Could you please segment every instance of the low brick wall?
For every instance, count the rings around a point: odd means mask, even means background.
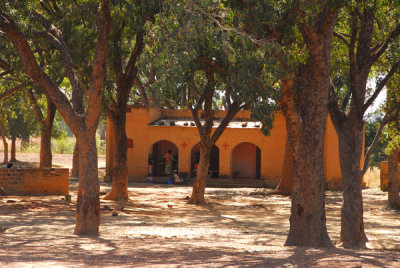
[[[37,195],[65,195],[69,194],[69,170],[66,168],[49,169],[51,168],[0,168],[0,187],[3,187],[7,195],[8,194]]]

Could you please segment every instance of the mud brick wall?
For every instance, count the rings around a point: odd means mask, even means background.
[[[1,186],[4,190],[5,188],[6,193],[23,193],[24,189],[24,169],[5,168],[1,168],[3,169],[0,169],[0,188]]]
[[[2,168],[0,171],[0,186],[5,190],[6,194],[38,195],[67,195],[69,192],[69,169],[32,168]]]

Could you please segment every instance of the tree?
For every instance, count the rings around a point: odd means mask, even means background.
[[[399,172],[398,168],[400,156],[399,148],[400,140],[400,108],[399,110],[400,104],[399,92],[398,90],[400,83],[400,72],[397,72],[391,81],[389,81],[387,88],[387,99],[385,109],[386,113],[390,113],[392,120],[387,126],[386,132],[390,140],[386,149],[388,156],[388,207],[394,209],[400,209],[400,189]]]
[[[324,168],[324,138],[327,114],[327,104],[329,92],[331,43],[333,30],[336,23],[337,14],[341,7],[343,1],[291,1],[274,3],[271,8],[264,8],[269,4],[253,1],[230,1],[237,6],[238,13],[243,15],[248,26],[246,30],[265,39],[274,39],[282,47],[278,58],[281,65],[287,74],[279,80],[281,95],[276,101],[286,120],[287,139],[292,153],[293,168],[292,179],[293,184],[292,203],[289,233],[285,245],[294,246],[328,247],[332,246],[326,227],[324,183],[325,183]],[[265,16],[276,16],[272,23],[265,23]]]
[[[399,162],[398,163],[399,155],[399,151],[397,148],[393,150],[389,156],[388,161],[388,206],[391,208],[396,209],[400,209],[400,200],[399,193],[400,189],[399,172],[398,168]]]
[[[137,78],[138,69],[136,63],[143,50],[144,45],[145,23],[149,20],[154,22],[154,16],[159,10],[158,1],[138,1],[139,3],[131,4],[126,3],[124,7],[120,8],[119,19],[114,14],[114,21],[119,22],[114,25],[115,32],[112,35],[113,42],[111,47],[112,51],[112,63],[110,67],[115,77],[115,97],[111,95],[107,109],[107,115],[113,128],[114,150],[114,156],[113,161],[114,165],[112,175],[112,185],[111,190],[103,199],[114,200],[128,199],[128,182],[127,159],[127,140],[125,128],[126,122],[126,113],[129,95],[134,82]],[[135,35],[135,43],[133,47],[131,44],[131,40]]]
[[[400,58],[390,64],[384,65],[388,70],[378,70],[385,52],[400,34],[400,24],[395,24],[399,15],[397,11],[386,13],[394,7],[392,2],[385,3],[378,1],[361,1],[356,3],[352,2],[348,4],[341,14],[338,26],[334,34],[340,41],[340,45],[336,44],[338,56],[334,73],[329,102],[329,112],[339,138],[339,153],[343,187],[343,202],[340,240],[345,248],[353,248],[364,247],[368,240],[364,231],[362,191],[362,178],[368,167],[370,156],[376,145],[371,146],[366,155],[364,163],[360,170],[363,148],[364,114],[393,75],[400,66]],[[377,83],[374,89],[367,88],[368,80],[374,71],[378,72]],[[374,30],[375,23],[384,24],[388,33],[385,37],[382,32]],[[343,63],[344,56],[340,51],[341,44],[345,46],[347,57]],[[386,116],[381,124],[382,128],[388,122]],[[382,129],[377,132],[378,138],[382,132]]]
[[[51,138],[52,131],[52,127],[54,122],[56,111],[56,106],[53,104],[48,96],[46,96],[47,109],[46,118],[44,116],[41,109],[38,104],[35,96],[33,91],[30,87],[27,91],[30,101],[32,107],[36,117],[37,121],[40,126],[41,130],[40,158],[39,167],[43,168],[52,166]]]
[[[76,213],[76,224],[74,233],[80,235],[98,235],[100,218],[99,187],[97,172],[97,154],[95,138],[100,112],[105,72],[105,64],[110,28],[111,22],[110,5],[109,1],[103,0],[99,4],[88,3],[96,17],[97,40],[93,52],[92,69],[91,76],[86,78],[89,83],[87,98],[87,109],[84,114],[77,111],[73,100],[69,100],[63,91],[58,88],[56,83],[39,67],[34,53],[27,40],[29,36],[23,33],[20,26],[13,19],[21,19],[17,11],[30,6],[14,6],[9,2],[1,4],[0,19],[0,28],[8,39],[14,46],[24,67],[26,74],[39,86],[45,91],[55,105],[65,121],[76,136],[79,147],[80,172],[78,191],[78,197]],[[78,92],[82,97],[84,92],[77,77],[69,48],[61,31],[42,16],[36,12],[35,17],[45,30],[44,32],[59,52],[68,78],[74,91]],[[88,21],[80,26],[84,27],[93,27]],[[83,102],[80,98],[77,102]]]
[[[275,71],[276,65],[274,59],[264,57],[266,50],[252,41],[249,35],[241,35],[229,27],[234,23],[231,10],[218,2],[210,1],[193,1],[187,3],[173,2],[167,11],[163,13],[160,36],[165,37],[157,43],[163,48],[159,51],[156,64],[162,74],[155,83],[155,86],[162,85],[165,98],[172,106],[190,109],[200,137],[200,159],[196,174],[196,178],[188,204],[205,204],[204,192],[207,184],[211,150],[214,145],[235,115],[241,110],[263,106],[265,113],[260,113],[265,119],[264,131],[268,131],[272,124],[274,105],[270,99],[275,92],[272,88],[273,83],[269,77]],[[222,108],[216,103],[225,104],[226,114],[220,121],[214,120],[215,113]],[[269,44],[270,52],[274,44]]]

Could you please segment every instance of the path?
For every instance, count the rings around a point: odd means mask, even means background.
[[[187,205],[185,199],[191,192],[191,187],[167,185],[131,184],[129,189],[130,201],[121,209],[122,204],[101,200],[102,217],[99,238],[73,236],[77,181],[71,181],[72,203],[67,203],[60,196],[44,197],[0,197],[0,225],[2,229],[0,236],[0,267],[49,267],[53,266],[72,267],[278,267],[400,267],[400,215],[385,208],[386,194],[374,189],[364,190],[365,204],[365,228],[370,241],[369,250],[317,249],[298,247],[283,247],[289,226],[290,199],[285,197],[269,196],[250,188],[232,189],[213,188],[207,190],[208,205],[204,206]],[[327,223],[330,236],[333,241],[338,240],[340,228],[340,208],[341,198],[339,192],[327,192]],[[102,184],[101,189],[102,194],[109,190],[109,184]],[[113,212],[117,212],[119,216],[112,216]],[[8,203],[13,199],[16,203]]]

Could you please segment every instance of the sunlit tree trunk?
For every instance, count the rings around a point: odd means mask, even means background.
[[[80,169],[79,161],[80,163],[79,156],[79,147],[77,139],[74,147],[72,163],[71,177],[78,178],[79,176],[79,167]]]
[[[201,142],[200,145],[200,159],[196,174],[196,178],[195,182],[193,186],[191,198],[189,199],[188,203],[193,204],[204,204],[205,202],[204,194],[208,179],[208,171],[210,162],[210,158],[211,150],[213,145],[211,143],[211,146],[206,144],[205,142]]]
[[[14,162],[18,161],[16,159],[16,138],[14,137],[12,137],[11,142],[11,155],[10,162]]]
[[[100,213],[99,186],[98,173],[98,162],[95,135],[91,135],[83,135],[77,139],[80,149],[79,160],[80,162],[79,169],[80,176],[78,190],[78,195],[76,211],[76,225],[74,230],[74,234],[99,235]]]
[[[398,160],[399,150],[397,149],[398,150],[393,150],[393,152],[389,155],[388,162],[388,206],[391,208],[396,209],[400,209],[400,198],[399,194],[400,186],[399,175],[398,164],[399,166]]]
[[[325,131],[328,112],[327,106],[329,93],[330,79],[330,56],[333,31],[336,21],[337,11],[328,4],[321,4],[321,9],[310,22],[298,25],[307,48],[308,55],[304,65],[299,66],[294,78],[282,81],[282,98],[280,107],[286,119],[287,138],[291,148],[293,159],[293,191],[291,197],[292,201],[289,232],[285,245],[290,246],[333,247],[327,231],[325,209],[325,198],[324,149]]]
[[[340,240],[345,248],[352,248],[365,247],[365,244],[368,240],[365,234],[364,228],[363,215],[362,181],[362,174],[360,168],[360,163],[362,150],[363,134],[363,125],[361,122],[350,127],[349,124],[342,126],[348,129],[342,129],[339,133],[346,133],[346,135],[339,135],[339,154],[342,177],[343,189],[343,202],[341,214],[341,231]],[[351,133],[359,133],[355,136],[349,134]],[[358,131],[352,129],[357,127]],[[351,139],[348,137],[354,137]]]
[[[8,163],[8,145],[7,140],[5,134],[5,129],[4,125],[0,123],[1,137],[2,135],[3,146],[4,150],[3,155],[4,155],[3,159],[3,163]]]
[[[120,113],[110,112],[109,115],[109,119],[114,122],[111,123],[113,130],[114,148],[113,163],[112,184],[111,191],[103,199],[110,200],[128,200],[128,181],[127,158],[127,140],[125,127],[126,121],[126,109]]]

